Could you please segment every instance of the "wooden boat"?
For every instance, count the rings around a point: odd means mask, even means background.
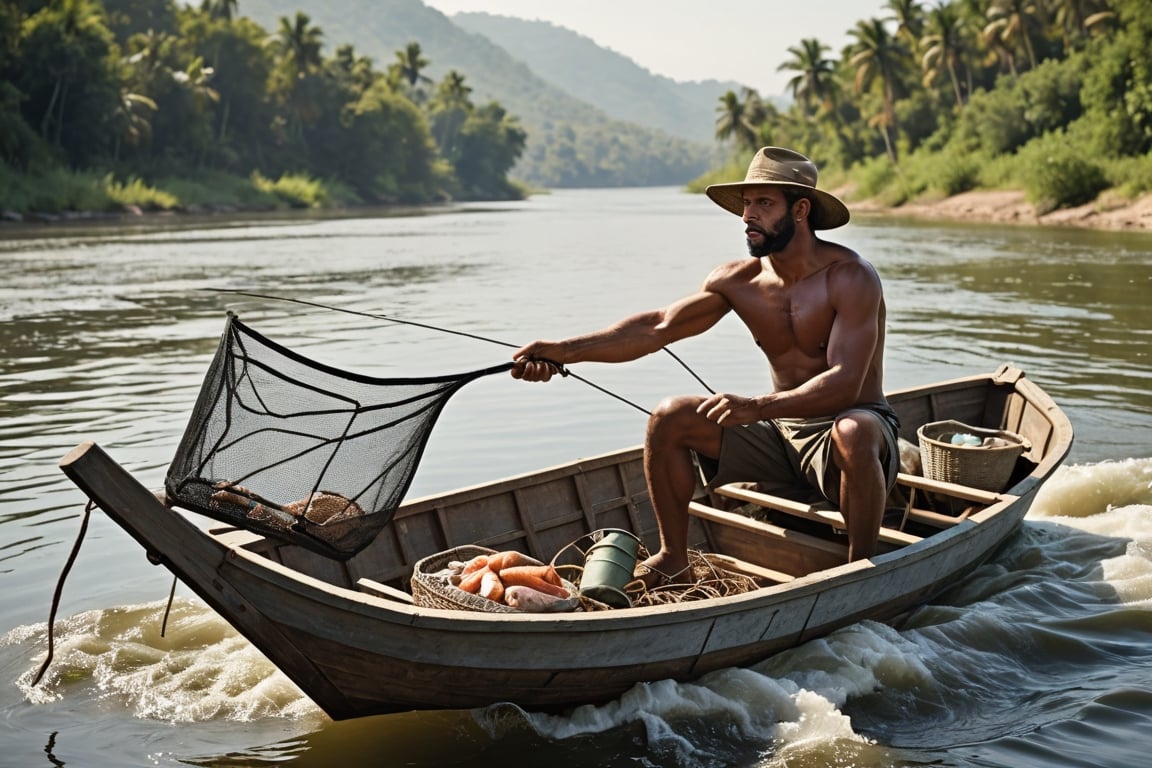
[[[345,562],[229,526],[204,531],[179,510],[170,509],[92,442],[79,445],[60,462],[63,470],[84,492],[143,546],[151,561],[164,564],[248,639],[334,719],[425,709],[464,709],[511,701],[527,709],[553,711],[616,698],[637,683],[666,679],[689,680],[721,668],[749,664],[862,619],[889,620],[931,598],[975,568],[1017,529],[1042,483],[1058,468],[1070,449],[1074,430],[1057,404],[1019,370],[1005,365],[995,372],[892,393],[889,399],[903,421],[902,437],[915,443],[918,426],[944,419],[1016,433],[1029,442],[1003,491],[989,491],[902,473],[898,487],[909,497],[893,524],[885,523],[878,556],[849,564],[839,513],[733,485],[720,495],[764,509],[771,519],[722,508],[703,494],[691,504],[691,544],[731,571],[754,576],[761,586],[746,593],[668,605],[554,614],[457,610],[413,604],[410,592],[413,569],[422,560],[465,544],[521,551],[546,561],[567,544],[597,529],[621,528],[655,543],[656,527],[644,480],[641,448],[629,449],[453,492],[407,501],[369,547]]]

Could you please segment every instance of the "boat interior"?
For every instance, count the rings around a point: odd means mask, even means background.
[[[545,561],[553,561],[595,531],[613,528],[630,531],[652,548],[659,539],[643,473],[641,448],[636,447],[487,484],[405,502],[371,545],[351,558],[343,561],[233,527],[212,529],[220,543],[245,548],[287,568],[331,584],[406,603],[412,602],[411,576],[420,561],[458,546],[473,545],[498,550],[515,549]],[[847,562],[845,520],[831,503],[768,494],[748,483],[733,483],[706,493],[702,482],[690,509],[690,545],[727,571],[748,576],[764,587],[784,583]],[[1016,459],[1004,489],[1010,489],[1034,471],[1055,437],[1053,423],[1012,386],[1012,382],[988,377],[960,381],[956,386],[895,393],[888,398],[902,420],[901,448],[915,447],[918,426],[947,418],[982,428],[1012,431],[1026,438],[1028,446]],[[906,547],[958,524],[992,506],[1016,499],[1004,490],[992,491],[927,477],[903,462],[879,535],[879,553]]]

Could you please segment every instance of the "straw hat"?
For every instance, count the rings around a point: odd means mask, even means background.
[[[744,181],[710,185],[705,191],[709,198],[728,211],[743,216],[743,188],[754,185],[777,185],[795,187],[803,190],[812,203],[812,211],[808,219],[813,229],[832,229],[846,224],[850,217],[847,207],[837,197],[816,188],[818,172],[814,163],[802,154],[780,147],[763,147],[754,155]]]

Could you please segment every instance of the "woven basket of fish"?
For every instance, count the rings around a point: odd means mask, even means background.
[[[501,613],[514,612],[548,612],[577,610],[580,605],[577,586],[560,577],[553,567],[513,551],[498,552],[478,545],[462,545],[424,558],[415,564],[411,580],[411,588],[414,606]],[[550,593],[545,594],[522,584],[505,589],[502,583],[493,592],[480,589],[478,594],[474,582],[471,587],[465,586],[469,579],[467,566],[477,559],[487,560],[489,564],[503,562],[507,569],[492,575],[509,578],[516,569],[506,567],[512,562],[527,565],[530,569],[550,572],[554,583],[536,582],[538,588]],[[495,570],[495,566],[472,571],[471,580],[476,581],[484,571]],[[526,575],[521,568],[521,578]]]
[[[425,557],[415,564],[411,580],[411,588],[414,605],[421,607],[491,612],[518,612],[515,608],[463,590],[452,584],[450,578],[452,571],[450,563],[467,561],[479,555],[495,554],[495,550],[475,545],[462,545]]]

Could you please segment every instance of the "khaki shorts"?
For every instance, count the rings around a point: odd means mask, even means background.
[[[819,495],[838,506],[840,502],[840,471],[832,459],[831,429],[835,419],[778,419],[723,430],[719,460],[698,456],[698,461],[709,490],[730,482],[756,482],[765,492],[797,500],[810,501]],[[875,414],[883,425],[884,443],[881,458],[886,484],[886,493],[892,490],[899,468],[898,440],[899,419],[887,403],[865,403],[846,410],[838,416],[854,411],[864,411]]]

